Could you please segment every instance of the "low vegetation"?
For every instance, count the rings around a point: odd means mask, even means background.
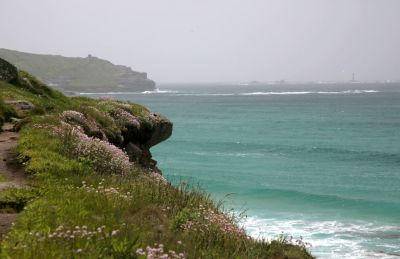
[[[7,105],[1,97],[0,98],[0,129],[1,127],[5,121],[10,119],[11,117],[15,115],[13,110]]]
[[[297,245],[283,238],[270,242],[250,238],[238,224],[238,218],[224,210],[221,204],[214,201],[204,192],[184,184],[173,186],[156,172],[129,158],[122,148],[127,133],[135,129],[138,123],[145,125],[152,123],[147,119],[149,111],[142,106],[108,99],[68,98],[55,91],[30,83],[31,87],[0,82],[0,113],[4,121],[18,116],[17,124],[21,137],[18,148],[19,159],[25,166],[26,172],[33,176],[28,190],[8,190],[0,194],[0,202],[6,211],[21,211],[18,220],[1,243],[1,258],[312,258],[303,244]],[[12,108],[3,101],[24,100],[33,104],[34,108],[23,113]]]

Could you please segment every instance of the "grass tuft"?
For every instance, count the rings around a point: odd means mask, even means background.
[[[27,203],[31,201],[39,195],[37,191],[29,189],[24,189],[10,188],[12,189],[7,189],[0,192],[0,212],[4,213],[8,213],[19,212],[23,210]]]

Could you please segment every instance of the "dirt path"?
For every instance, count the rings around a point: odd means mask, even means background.
[[[14,151],[17,145],[19,137],[18,133],[13,131],[13,125],[7,122],[2,128],[3,132],[0,132],[0,191],[10,188],[24,188],[26,185],[26,176],[22,166],[18,162]],[[7,231],[11,225],[16,219],[18,214],[14,213],[0,213],[0,241],[2,237]]]

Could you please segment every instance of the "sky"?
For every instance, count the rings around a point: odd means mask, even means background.
[[[271,81],[277,80],[298,81],[349,80],[354,71],[357,80],[400,80],[400,0],[169,0],[56,0],[0,0],[2,20],[0,24],[0,47],[33,53],[54,54],[85,57],[89,54],[109,60],[115,64],[128,65],[134,70],[147,72],[149,77],[160,83],[167,82],[226,82]]]

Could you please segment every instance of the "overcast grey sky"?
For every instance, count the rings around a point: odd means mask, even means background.
[[[90,53],[118,64],[128,65],[135,70],[149,72],[149,77],[159,82],[182,82],[276,80],[348,80],[354,70],[359,80],[400,79],[400,0],[189,0],[52,0],[0,0],[1,19],[0,28],[0,47],[29,52],[59,54],[67,56],[86,56]]]

